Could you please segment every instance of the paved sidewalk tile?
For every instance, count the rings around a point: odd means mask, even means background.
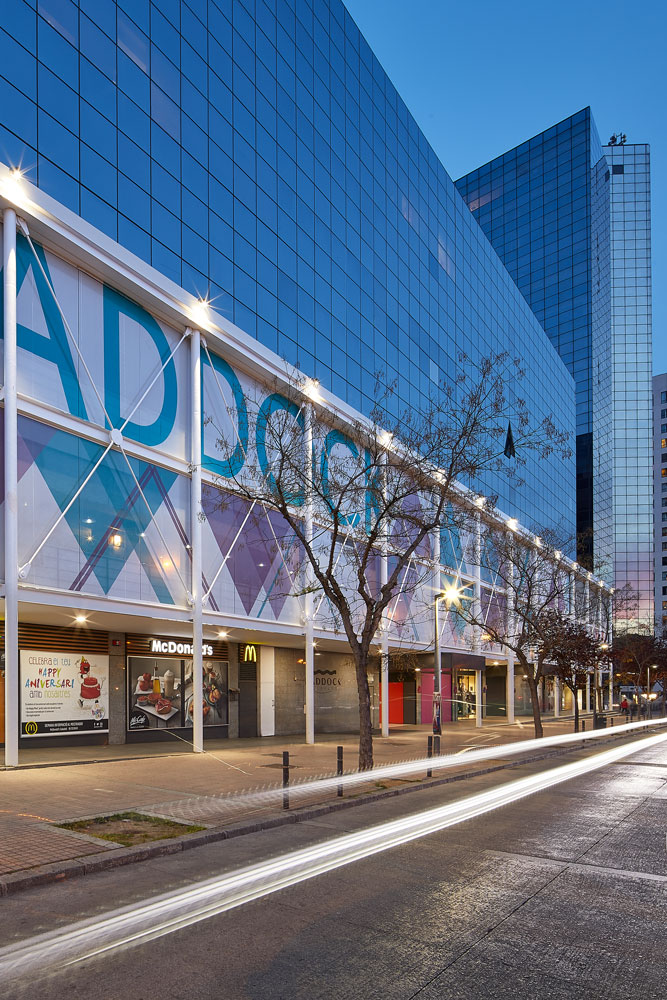
[[[314,747],[290,737],[210,742],[204,754],[176,752],[167,744],[84,747],[23,751],[19,769],[0,771],[0,875],[98,853],[114,848],[101,840],[98,845],[47,824],[135,808],[210,825],[254,818],[281,804],[248,794],[281,786],[282,750],[290,750],[290,779],[293,784],[335,773],[337,744],[343,745],[345,770],[356,769],[357,741],[354,735],[319,737]],[[463,770],[468,749],[531,739],[532,727],[485,724],[481,730],[465,722],[448,727],[441,738],[441,753],[460,753]],[[376,765],[425,757],[428,727],[393,727],[388,738],[374,737]],[[546,724],[547,734],[572,731],[571,719]],[[314,798],[294,793],[294,805],[312,804]],[[317,803],[335,798],[335,791],[317,796]],[[55,766],[35,766],[52,760],[63,761]]]

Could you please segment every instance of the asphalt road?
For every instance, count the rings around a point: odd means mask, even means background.
[[[36,979],[27,977],[15,990],[2,990],[5,1000],[85,998],[89,1000],[283,1000],[477,1000],[481,998],[565,1000],[648,1000],[667,997],[667,851],[667,744],[454,827],[331,872],[148,943]],[[447,802],[554,765],[551,760],[334,814],[324,820],[286,827],[0,899],[2,945],[134,902],[138,905],[155,894],[309,844]]]

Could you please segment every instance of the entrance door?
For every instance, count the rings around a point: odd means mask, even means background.
[[[257,715],[258,708],[257,701],[257,663],[251,661],[239,663],[239,738],[258,737]]]
[[[505,718],[507,714],[506,703],[506,673],[504,668],[500,667],[491,667],[486,669],[486,713],[487,717],[500,717]]]
[[[416,680],[412,678],[403,681],[403,724],[416,724]]]

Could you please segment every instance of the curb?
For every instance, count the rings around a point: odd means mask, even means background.
[[[166,841],[115,850],[90,859],[74,859],[42,866],[0,877],[0,896],[12,895],[24,890],[73,878],[105,871],[158,857],[170,855],[214,843],[291,824],[306,822],[342,810],[394,797],[521,766],[525,764],[563,755],[582,746],[550,751],[513,761],[468,772],[431,779],[427,782],[374,792],[323,805],[309,807],[251,822],[242,822],[221,828],[214,828]]]
[[[96,856],[53,863],[0,877],[0,896],[13,895],[21,891],[74,878],[97,873],[158,857],[170,855],[213,843],[292,824],[306,822],[338,811],[485,775],[494,772],[516,768],[526,764],[563,755],[586,748],[583,743],[532,755],[528,757],[467,772],[435,778],[401,787],[382,790],[320,805],[308,807],[249,822],[242,821],[229,826],[213,828],[171,839],[133,847],[116,849]],[[598,746],[614,739],[611,734],[608,739],[600,740]]]

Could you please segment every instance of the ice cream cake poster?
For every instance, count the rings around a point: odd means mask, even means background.
[[[109,731],[109,657],[104,655],[38,650],[22,650],[20,654],[21,680],[21,735],[27,737],[52,736]]]

